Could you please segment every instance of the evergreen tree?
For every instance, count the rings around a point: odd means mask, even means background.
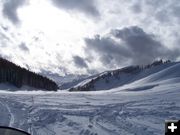
[[[23,86],[24,85],[30,86],[39,89],[52,90],[56,91],[58,89],[58,85],[53,81],[49,79],[46,77],[40,75],[36,73],[30,71],[15,64],[9,61],[2,58],[0,58],[0,83],[8,82],[14,85],[19,88]]]

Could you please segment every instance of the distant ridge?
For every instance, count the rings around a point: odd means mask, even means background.
[[[169,60],[165,61],[161,60],[156,60],[158,61],[154,61],[152,64],[141,66],[130,66],[119,69],[108,71],[106,71],[84,80],[80,82],[75,86],[74,86],[68,90],[71,91],[92,91],[107,90],[125,85],[126,84],[131,83],[147,76],[148,76],[153,73],[158,72],[167,67],[173,65],[173,64],[174,63]]]
[[[0,83],[6,83],[6,82],[10,83],[19,88],[20,88],[24,85],[25,85],[36,88],[41,90],[45,90],[56,91],[58,89],[58,85],[53,81],[48,78],[38,74],[30,71],[15,64],[5,59],[1,58],[0,59]]]

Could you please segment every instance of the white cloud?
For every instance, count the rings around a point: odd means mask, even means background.
[[[2,7],[2,14],[8,18],[14,24],[21,22],[21,24],[18,28],[16,25],[9,26],[9,22],[1,16],[0,17],[2,21],[0,25],[2,26],[0,31],[1,41],[0,50],[1,54],[22,65],[29,64],[32,69],[47,69],[55,72],[82,73],[86,73],[85,68],[88,67],[87,71],[101,70],[105,70],[111,67],[106,63],[111,63],[118,67],[117,61],[119,63],[132,56],[130,51],[126,48],[118,47],[120,39],[108,35],[111,29],[122,30],[126,27],[135,26],[142,28],[145,33],[153,35],[151,44],[156,44],[153,39],[159,43],[158,45],[171,50],[169,53],[176,48],[178,51],[180,38],[179,30],[180,28],[179,24],[180,20],[179,13],[180,5],[178,0],[128,0],[130,1],[118,0],[109,1],[99,0],[90,1],[83,0],[79,1],[67,0],[29,0],[29,5],[23,6],[25,0],[3,0]],[[92,59],[88,56],[91,49],[94,49],[101,54],[100,59],[97,54],[90,54],[96,57]],[[135,43],[130,43],[131,39],[120,41],[127,44],[132,50]],[[18,46],[24,42],[29,49],[29,53],[25,53],[24,49],[19,49],[23,46]],[[85,36],[90,43],[95,45],[93,48],[90,46],[86,47],[84,41]],[[141,49],[135,49],[135,53],[141,54]],[[174,56],[171,56],[174,60],[178,55],[177,51]],[[74,59],[74,56],[81,56],[80,59]],[[153,55],[151,58],[155,58],[152,52],[147,55]],[[111,48],[111,44],[115,44],[115,48]],[[114,53],[107,53],[107,49]],[[121,53],[122,60],[118,60]],[[97,34],[101,37],[92,37]],[[84,65],[82,70],[79,66]],[[90,17],[97,17],[94,20]],[[98,46],[99,43],[105,46]],[[83,51],[85,46],[87,51]],[[6,47],[6,50],[1,49]],[[147,57],[142,53],[145,58]],[[85,61],[85,65],[82,61]]]

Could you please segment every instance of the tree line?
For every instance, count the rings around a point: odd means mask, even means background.
[[[95,83],[97,83],[100,79],[105,80],[105,83],[110,83],[112,78],[113,77],[117,79],[117,80],[121,78],[122,76],[123,78],[122,73],[129,74],[139,73],[143,70],[151,68],[162,64],[169,63],[172,61],[168,60],[164,61],[161,59],[159,60],[157,60],[150,64],[146,65],[138,66],[140,65],[134,66],[130,66],[119,69],[108,71],[105,73],[97,76],[93,78],[88,82],[85,84],[81,86],[75,87],[70,88],[69,91],[87,91],[96,90],[95,87]]]
[[[49,90],[56,91],[58,89],[58,85],[53,81],[46,77],[30,71],[15,64],[5,59],[1,58],[0,59],[0,83],[7,82],[11,83],[12,84],[19,88],[20,88],[24,85],[25,85],[39,89]]]

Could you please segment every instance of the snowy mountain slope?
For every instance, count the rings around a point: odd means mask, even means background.
[[[165,62],[165,63],[162,61],[157,61],[149,65],[143,67],[137,66],[131,66],[120,69],[104,72],[102,73],[84,80],[69,90],[72,91],[80,91],[103,90],[107,90],[125,85],[141,79],[146,77],[150,75],[158,72],[164,69],[172,66],[178,63],[174,62]]]
[[[142,79],[135,83],[141,83],[139,82],[143,83],[150,82],[154,82],[164,80],[162,81],[167,80],[174,78],[179,78],[180,76],[180,72],[177,71],[180,69],[180,63],[175,63],[175,64],[171,66],[164,69],[163,69],[157,73],[155,73],[147,77]]]
[[[4,116],[0,120],[0,125],[7,125],[23,129],[30,132],[34,135],[69,135],[73,134],[80,135],[161,135],[165,133],[164,124],[165,120],[170,119],[180,119],[180,75],[180,63],[173,63],[172,65],[161,67],[161,71],[155,73],[129,84],[109,90],[84,92],[70,92],[66,91],[52,92],[23,92],[25,91],[14,92],[0,91],[0,116]]]
[[[72,74],[68,74],[64,76],[61,76],[58,74],[50,72],[43,71],[39,74],[41,74],[45,76],[47,76],[54,81],[59,85],[60,89],[67,89],[82,81],[83,80],[89,76],[87,75],[80,75]]]
[[[113,91],[119,91],[121,89],[129,89],[129,86],[131,86],[131,88],[136,89],[136,86],[140,91],[140,89],[144,90],[145,89],[150,89],[159,85],[179,83],[180,81],[180,73],[179,71],[180,67],[180,63],[174,63],[172,66],[165,68],[158,72],[150,75],[146,77],[133,82],[130,84],[125,85],[121,87],[116,87],[118,88],[111,89],[111,93]],[[138,86],[141,85],[141,87]]]

